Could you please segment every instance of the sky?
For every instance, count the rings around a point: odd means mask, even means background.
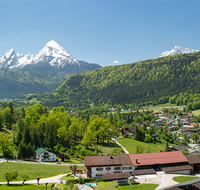
[[[85,61],[91,63],[97,63],[103,66],[107,66],[132,63],[143,60],[157,58],[164,51],[170,50],[177,46],[185,48],[189,47],[196,50],[200,50],[200,16],[199,12],[200,0],[111,0],[27,0],[0,0],[0,56],[12,48],[14,48],[16,53],[30,54],[37,54],[50,40],[54,40],[76,59]]]

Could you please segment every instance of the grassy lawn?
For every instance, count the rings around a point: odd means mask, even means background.
[[[164,104],[160,104],[153,106],[146,106],[150,109],[151,108],[164,107],[173,107],[177,105],[175,104],[168,103]]]
[[[157,142],[155,143],[157,144],[151,143],[147,143],[138,141],[131,139],[125,138],[121,138],[123,139],[117,139],[117,141],[121,144],[128,150],[130,154],[136,154],[136,147],[139,145],[145,148],[145,152],[148,148],[149,152],[160,152],[160,149],[165,147],[165,144],[164,144]]]
[[[131,189],[138,190],[155,190],[158,185],[156,184],[138,184],[132,185],[120,186],[117,188],[114,187],[117,185],[117,182],[99,182],[99,186],[94,187],[95,189],[96,190],[105,190],[103,189],[116,190],[116,189],[123,190],[121,189],[126,190],[133,190]]]
[[[16,185],[10,184],[12,185],[0,185],[0,190],[31,190],[29,189],[34,190],[42,190],[46,189],[46,186],[44,184],[38,185],[40,186],[36,185],[26,185],[28,184],[22,185]],[[50,188],[51,184],[48,184],[47,186],[49,190]]]
[[[178,177],[174,177],[173,180],[179,183],[180,183],[192,180],[199,178],[200,177],[186,176],[176,176]]]
[[[3,171],[4,168],[8,168],[10,170],[16,170],[20,172],[21,172],[25,171],[29,173],[30,179],[28,180],[36,179],[36,177],[44,178],[54,176],[65,173],[69,173],[70,171],[69,167],[66,165],[67,166],[59,165],[54,165],[36,164],[25,163],[15,162],[3,162],[5,163],[0,163],[0,171]],[[1,182],[5,182],[5,180],[3,177],[3,172],[0,172],[0,180]],[[78,166],[78,169],[82,169],[83,171],[84,167],[82,166]],[[21,181],[21,179],[22,178],[18,177],[18,181]]]
[[[198,110],[192,111],[192,114],[196,115],[200,115],[200,109]]]

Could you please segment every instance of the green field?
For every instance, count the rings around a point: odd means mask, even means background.
[[[28,184],[21,185],[16,185],[10,184],[12,185],[0,185],[0,190],[31,190],[29,189],[34,190],[42,190],[46,189],[46,187],[45,185],[38,185],[40,186],[36,185],[26,185]],[[48,186],[47,184],[48,189],[50,189],[51,184],[49,184]]]
[[[94,187],[95,189],[96,190],[102,190],[106,189],[111,190],[133,190],[131,189],[138,190],[155,190],[158,185],[156,184],[138,184],[130,185],[120,186],[116,188],[115,187],[117,184],[117,182],[99,182],[99,186]]]
[[[173,180],[179,183],[181,183],[192,180],[199,178],[200,177],[186,176],[176,176],[178,177],[174,177]]]
[[[196,110],[192,111],[192,114],[195,115],[200,115],[200,109],[198,110]]]
[[[116,188],[114,187],[117,186],[117,182],[99,182],[98,186],[94,186],[92,187],[96,190],[133,190],[131,189],[138,190],[155,190],[158,186],[158,184],[140,184],[128,185],[120,186]],[[65,185],[63,184],[58,184],[58,187],[63,188],[64,188]],[[75,185],[76,187],[76,184]]]
[[[157,144],[152,143],[148,143],[137,141],[132,139],[124,138],[120,138],[122,139],[117,139],[118,142],[128,150],[130,154],[136,154],[137,152],[136,153],[136,148],[138,145],[142,147],[144,147],[145,153],[148,149],[149,152],[160,152],[160,149],[165,147],[165,144],[164,144],[157,142],[155,143]]]
[[[54,165],[36,164],[25,163],[15,162],[3,162],[5,163],[0,163],[0,171],[3,171],[5,167],[5,169],[14,170],[18,170],[16,171],[21,172],[25,171],[29,174],[30,178],[29,180],[36,179],[36,177],[44,178],[49,177],[55,176],[60,174],[69,173],[70,171],[69,167],[66,165],[67,166],[59,165]],[[0,172],[0,182],[5,182],[5,180],[3,176],[3,172]],[[78,169],[82,169],[83,171],[84,167],[82,166],[78,166]],[[18,181],[21,181],[21,179],[22,178],[18,177]]]

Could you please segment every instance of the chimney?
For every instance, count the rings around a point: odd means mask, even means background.
[[[113,158],[110,154],[110,159],[114,159]]]
[[[103,153],[101,153],[101,156],[103,156]]]
[[[107,153],[107,156],[109,156],[109,153]]]
[[[138,159],[136,157],[135,160],[137,164]]]

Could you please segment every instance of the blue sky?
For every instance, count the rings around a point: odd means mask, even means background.
[[[132,63],[137,61],[155,58],[164,51],[172,49],[175,46],[188,47],[194,49],[200,50],[200,16],[199,12],[200,2],[199,0],[131,0],[39,0],[0,0],[0,56],[12,48],[17,52],[26,54],[28,53],[35,54],[39,52],[48,41],[54,40],[68,51],[71,55],[77,59],[86,61],[92,63],[97,63],[103,66],[111,65]],[[115,60],[121,63],[114,63]]]

